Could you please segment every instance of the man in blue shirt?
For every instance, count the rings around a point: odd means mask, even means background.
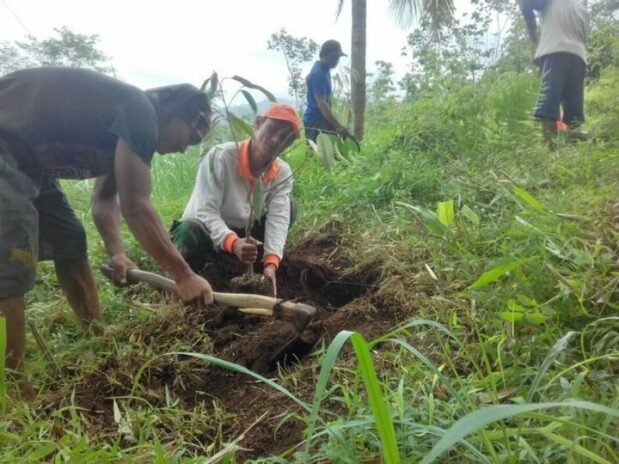
[[[328,40],[322,46],[319,54],[320,60],[316,62],[306,79],[307,89],[307,108],[304,115],[305,134],[308,140],[316,141],[317,137],[321,132],[328,133],[335,133],[344,138],[350,136],[348,129],[336,119],[331,109],[332,95],[332,83],[330,70],[336,68],[342,56],[347,56],[342,50],[340,43],[334,40]]]
[[[584,82],[586,71],[586,41],[588,25],[588,14],[584,0],[520,0],[520,7],[526,22],[529,35],[537,47],[535,54],[535,62],[539,65],[543,78],[543,86],[534,116],[541,121],[545,138],[552,146],[557,132],[557,122],[561,117],[563,122],[570,129],[575,129],[584,122]],[[538,33],[535,11],[541,14],[541,33]],[[560,110],[562,106],[563,112],[562,118]]]

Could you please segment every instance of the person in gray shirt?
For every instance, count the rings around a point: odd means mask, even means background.
[[[537,46],[534,62],[539,65],[543,80],[543,85],[534,114],[542,123],[543,132],[547,141],[552,145],[557,134],[557,122],[561,120],[570,129],[575,129],[585,122],[584,109],[584,82],[586,71],[586,43],[589,18],[584,0],[519,0],[520,8],[525,20],[530,38]],[[535,12],[541,15],[541,33],[538,29]],[[561,107],[564,112],[561,117]]]

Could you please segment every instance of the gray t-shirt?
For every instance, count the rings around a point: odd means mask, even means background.
[[[587,10],[584,0],[547,0],[547,4],[541,14],[541,31],[540,40],[535,55],[536,62],[544,56],[554,53],[570,53],[578,56],[586,63],[586,42],[589,19]]]
[[[55,67],[45,67],[18,71],[0,78],[0,138],[4,132],[19,140],[24,148],[13,151],[21,170],[36,178],[88,178],[100,176],[113,170],[115,149],[119,137],[126,141],[137,156],[149,165],[157,147],[158,135],[158,123],[155,108],[146,93],[139,89],[115,79],[83,69]]]

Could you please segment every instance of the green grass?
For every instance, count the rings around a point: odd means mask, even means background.
[[[70,387],[106,359],[142,359],[145,363],[125,380],[132,394],[118,399],[118,433],[97,440],[71,395],[55,411],[10,402],[0,421],[0,452],[5,462],[196,462],[215,456],[234,463],[240,443],[226,433],[231,414],[214,401],[187,411],[169,390],[162,405],[151,405],[142,387],[144,370],[152,363],[182,354],[252,377],[264,388],[290,399],[290,414],[277,420],[300,417],[306,425],[304,439],[280,456],[265,457],[258,462],[489,462],[618,462],[619,322],[617,299],[617,200],[619,168],[616,133],[572,146],[563,140],[557,152],[547,151],[527,113],[536,99],[536,79],[506,74],[455,87],[449,94],[429,93],[414,102],[396,104],[369,124],[364,149],[352,162],[341,160],[328,172],[318,160],[296,150],[288,159],[296,171],[294,192],[302,213],[289,238],[292,244],[335,223],[342,236],[337,250],[355,266],[370,262],[379,267],[380,285],[372,299],[376,311],[391,311],[400,324],[374,340],[355,332],[341,331],[299,370],[282,371],[268,378],[169,339],[156,351],[137,348],[127,340],[129,331],[153,320],[152,310],[171,310],[156,294],[130,295],[98,280],[110,336],[85,340],[59,290],[51,265],[41,265],[37,287],[28,297],[28,317],[34,320],[61,366],[74,370],[74,377],[54,378],[31,338],[27,346],[28,370],[42,393]],[[154,201],[166,226],[179,217],[191,192],[200,152],[196,150],[184,156],[158,157],[154,164]],[[88,211],[91,182],[66,182],[65,189],[87,228],[93,265],[106,261]],[[599,93],[615,91],[608,77],[590,92],[597,111],[615,112]],[[124,229],[130,255],[147,270],[157,268]],[[597,133],[602,114],[594,114],[592,132]],[[0,370],[0,401],[6,384]],[[0,325],[0,355],[4,335]]]

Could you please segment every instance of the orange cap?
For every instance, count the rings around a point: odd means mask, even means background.
[[[266,111],[261,115],[267,118],[285,121],[290,123],[294,127],[295,133],[295,137],[298,138],[300,137],[301,122],[299,117],[296,111],[292,106],[285,104],[274,104]]]

